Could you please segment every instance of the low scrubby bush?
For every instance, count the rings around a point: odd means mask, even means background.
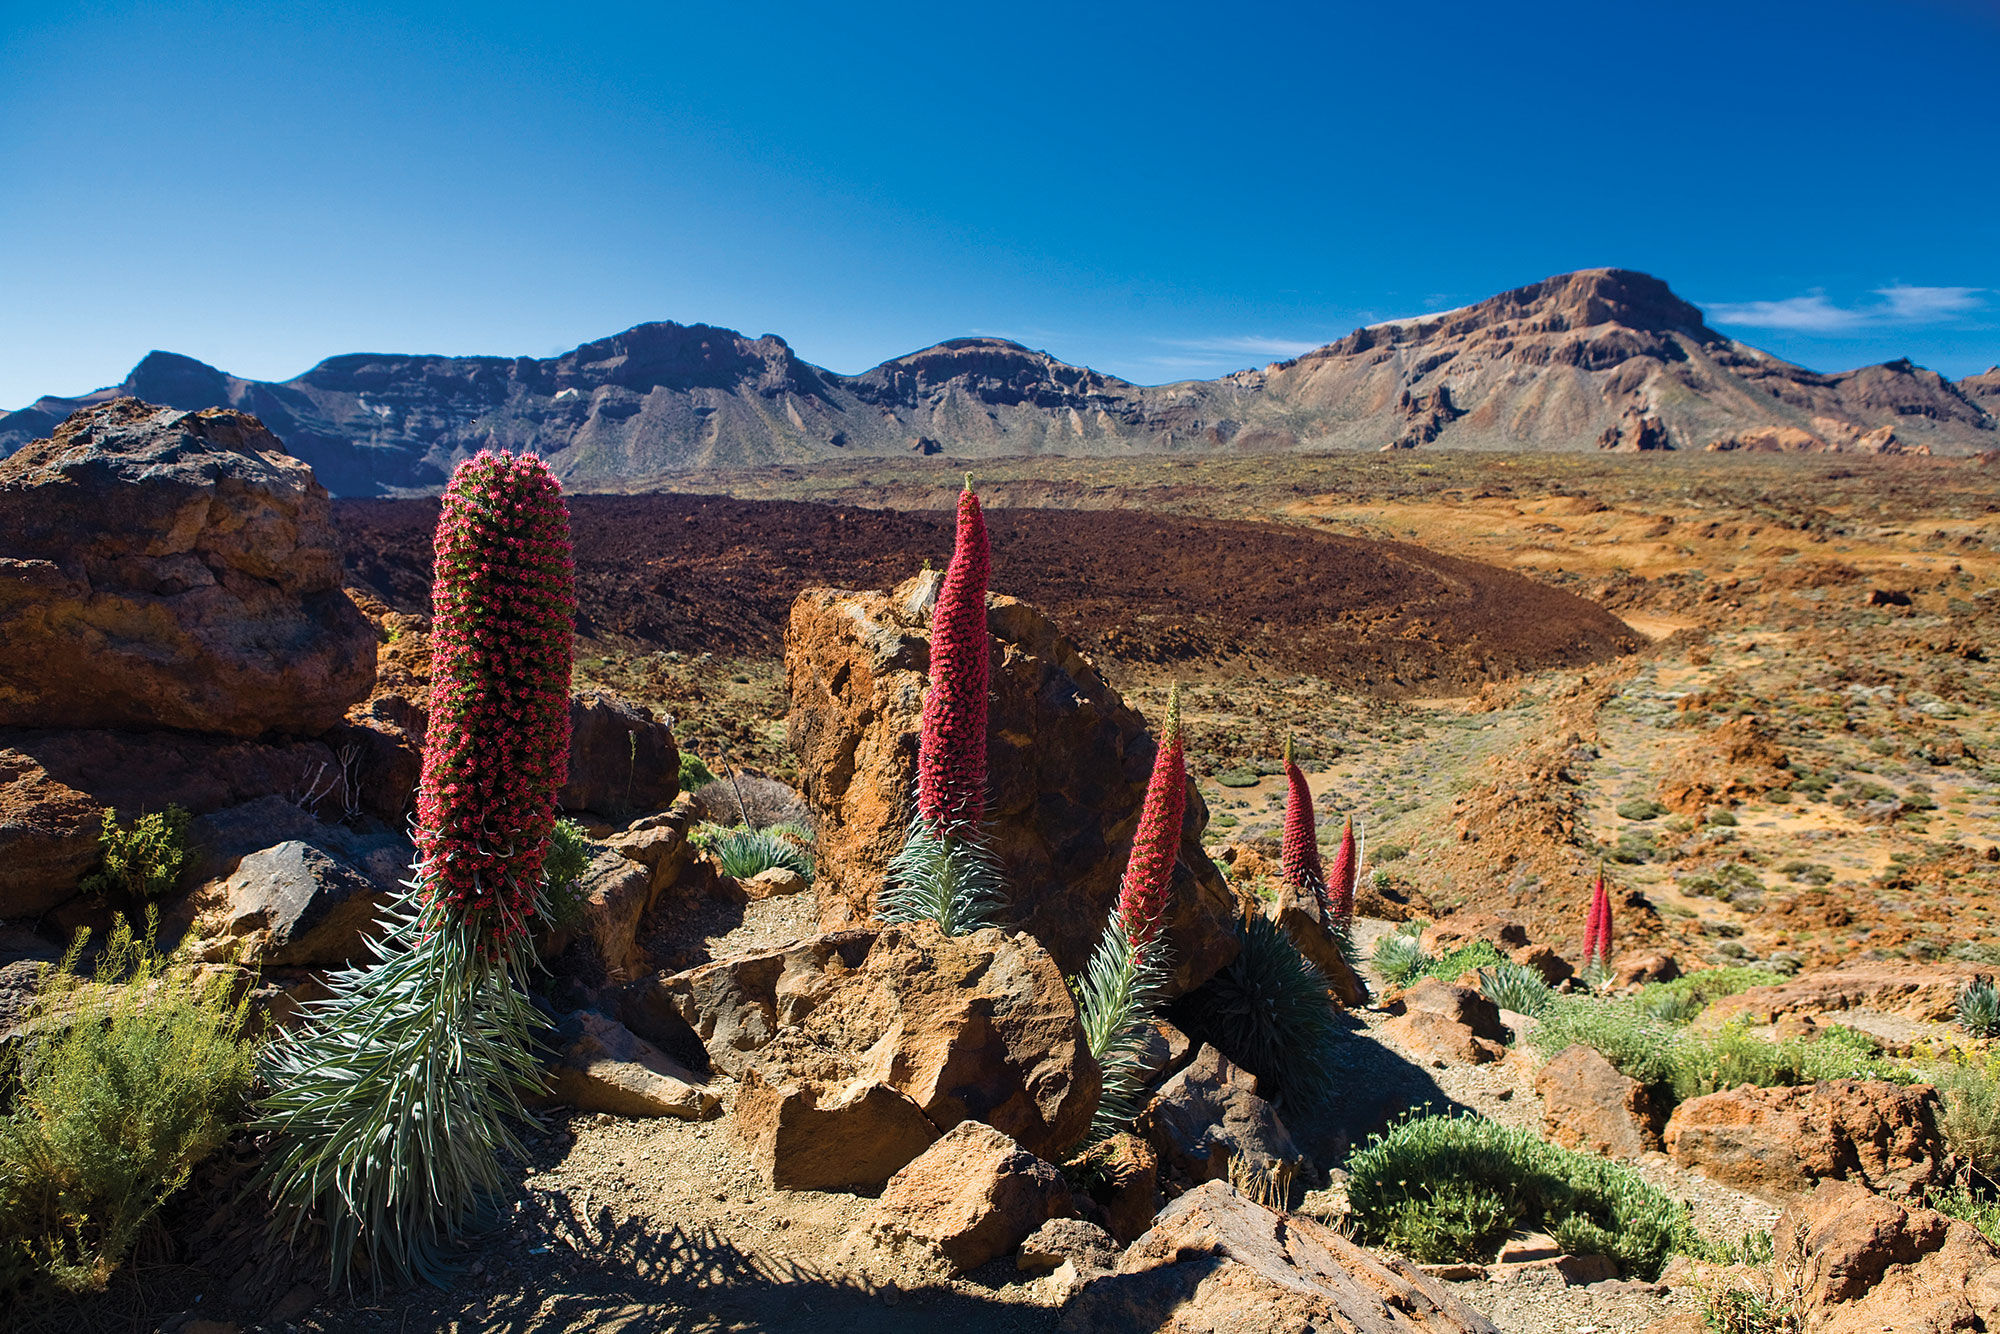
[[[1704,1031],[1691,1030],[1662,1019],[1642,996],[1604,999],[1557,995],[1542,1013],[1531,1041],[1547,1057],[1579,1042],[1598,1051],[1621,1072],[1676,1102],[1743,1084],[1771,1087],[1805,1084],[1833,1077],[1911,1082],[1916,1076],[1907,1068],[1879,1058],[1873,1040],[1853,1030],[1836,1026],[1811,1039],[1775,1041],[1758,1036],[1740,1023]]]
[[[1938,1090],[1940,1098],[1939,1127],[1952,1154],[1991,1182],[2000,1183],[2000,1056],[1992,1056],[1980,1061],[1961,1058],[1926,1070],[1925,1076]]]
[[[145,902],[166,897],[176,889],[189,863],[188,833],[191,819],[188,811],[172,803],[163,811],[141,816],[128,830],[120,824],[115,808],[105,810],[100,837],[101,866],[83,879],[79,887],[86,893],[123,893]]]
[[[1362,1239],[1428,1263],[1488,1260],[1505,1234],[1518,1229],[1544,1229],[1569,1253],[1608,1255],[1627,1278],[1655,1279],[1671,1253],[1696,1244],[1686,1208],[1643,1181],[1632,1169],[1603,1158],[1558,1148],[1524,1130],[1469,1116],[1430,1116],[1403,1121],[1348,1160],[1350,1214]]]
[[[1302,954],[1282,929],[1259,914],[1237,929],[1242,950],[1229,966],[1178,1005],[1176,1013],[1194,1036],[1213,1045],[1231,1060],[1258,1077],[1260,1087],[1293,1104],[1323,1096],[1333,1083],[1333,1051],[1341,1030],[1326,978]]]
[[[1492,943],[1485,940],[1477,940],[1433,958],[1412,977],[1413,982],[1429,977],[1448,982],[1454,982],[1465,973],[1507,962],[1506,958]]]
[[[1683,1024],[1695,1019],[1711,1002],[1758,986],[1773,985],[1784,980],[1780,974],[1759,968],[1732,966],[1704,969],[1666,982],[1650,983],[1640,989],[1638,997],[1642,1009],[1670,1023]]]
[[[1971,1224],[1980,1230],[1989,1240],[2000,1243],[2000,1201],[1988,1193],[1977,1191],[1963,1184],[1955,1183],[1947,1187],[1931,1189],[1925,1201],[1928,1207]]]
[[[227,985],[166,960],[122,923],[86,983],[76,972],[83,939],[43,979],[35,1010],[49,1036],[28,1041],[12,1110],[0,1124],[0,1306],[23,1285],[49,1284],[68,1293],[102,1288],[163,1202],[185,1184],[196,1166],[227,1137],[251,1083],[251,1046],[242,1036],[246,1001],[229,997]]]

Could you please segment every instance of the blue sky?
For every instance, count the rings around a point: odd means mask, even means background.
[[[996,333],[1143,383],[1222,373],[1324,343],[1362,323],[1461,304],[1556,272],[1613,263],[1660,274],[1733,335],[1826,371],[1906,355],[1956,377],[2000,361],[2000,5],[1996,0],[1360,5],[620,5],[39,5],[0,0],[0,407],[115,382],[150,347],[178,350],[248,376],[285,379],[327,355],[358,350],[545,355],[653,318],[782,334],[807,360],[848,372],[953,335]]]

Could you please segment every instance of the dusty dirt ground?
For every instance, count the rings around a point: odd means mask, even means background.
[[[1398,690],[1303,662],[1119,658],[1116,606],[1065,621],[1094,649],[1114,685],[1156,717],[1171,679],[1188,682],[1190,753],[1223,840],[1274,832],[1282,797],[1270,776],[1286,733],[1297,735],[1327,822],[1348,812],[1361,818],[1376,869],[1413,905],[1506,905],[1555,944],[1578,944],[1589,875],[1603,858],[1621,895],[1620,939],[1670,946],[1691,960],[1813,966],[1848,957],[2000,959],[2000,764],[2000,469],[1973,460],[1663,455],[1636,457],[1426,455],[990,461],[976,479],[999,525],[1010,509],[1134,510],[1400,541],[1495,566],[1604,605],[1634,630],[1635,652],[1427,691]],[[784,772],[782,676],[773,657],[624,652],[611,647],[585,668],[681,715],[697,750],[722,743],[775,772]],[[761,500],[816,500],[851,509],[940,506],[960,474],[915,460],[693,476],[684,489]],[[1287,592],[1261,572],[1247,588],[1238,564],[1204,595],[1204,615],[1249,626]],[[1314,613],[1313,597],[1296,590],[1292,616]],[[1000,550],[995,585],[1011,578]]]

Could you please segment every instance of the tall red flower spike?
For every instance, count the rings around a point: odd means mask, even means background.
[[[1187,784],[1178,685],[1170,690],[1167,713],[1127,867],[1120,889],[1119,912],[1135,954],[1142,953],[1156,938],[1169,903],[1182,836]]]
[[[569,520],[560,485],[541,458],[485,450],[459,464],[443,496],[436,536],[429,724],[416,807],[420,894],[428,904],[442,904],[477,921],[497,942],[526,930],[570,749],[569,687],[573,649],[575,586]]]
[[[1330,915],[1334,925],[1343,927],[1352,922],[1359,867],[1359,851],[1352,816],[1346,818],[1342,839],[1328,883]]]
[[[1613,934],[1612,909],[1601,868],[1596,880],[1596,906],[1595,939],[1598,962],[1607,965],[1611,953]]]
[[[985,814],[989,671],[989,642],[986,625],[985,596],[991,568],[990,550],[982,509],[968,479],[959,499],[954,553],[940,587],[932,618],[929,683],[922,710],[918,774],[918,812],[922,822],[935,834],[977,833]]]
[[[1287,788],[1281,856],[1281,878],[1294,892],[1309,893],[1325,907],[1327,882],[1319,851],[1311,794],[1305,776],[1295,761],[1292,738],[1287,736],[1283,756]]]

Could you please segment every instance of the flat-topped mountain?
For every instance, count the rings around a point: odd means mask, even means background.
[[[232,407],[255,414],[338,495],[392,494],[438,488],[456,459],[488,444],[540,451],[574,490],[641,491],[687,469],[919,452],[968,456],[1400,448],[1539,450],[1731,448],[1945,453],[2000,448],[2000,369],[1956,383],[1903,360],[1825,376],[1721,335],[1660,279],[1622,269],[1596,269],[1553,277],[1453,311],[1365,327],[1304,356],[1212,380],[1142,387],[997,338],[952,339],[849,377],[807,364],[777,335],[755,338],[702,324],[648,323],[550,359],[355,353],[331,358],[288,382],[249,381],[172,352],[150,352],[121,384],[77,398],[46,397],[0,419],[0,455],[47,434],[73,410],[125,395],[179,408]]]

